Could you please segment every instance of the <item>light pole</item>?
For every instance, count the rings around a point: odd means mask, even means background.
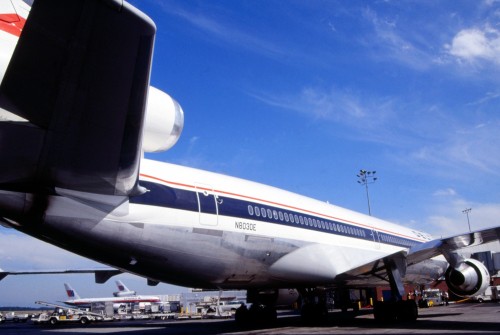
[[[361,169],[358,175],[356,176],[359,178],[357,182],[361,185],[365,186],[366,193],[368,206],[368,210],[370,217],[371,215],[371,209],[369,195],[368,188],[368,184],[374,183],[377,179],[377,177],[375,177],[376,171],[369,171]]]
[[[467,218],[467,219],[469,230],[470,233],[471,231],[469,216],[470,211],[471,213],[471,208],[470,208],[463,210],[462,213],[466,214]]]

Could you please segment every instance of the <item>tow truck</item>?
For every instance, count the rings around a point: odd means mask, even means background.
[[[84,310],[76,308],[72,308],[42,301],[36,301],[35,303],[50,307],[54,307],[54,311],[51,313],[42,313],[38,318],[31,320],[36,324],[46,324],[55,325],[61,323],[78,323],[84,325],[88,324],[95,321],[103,319],[102,315]]]

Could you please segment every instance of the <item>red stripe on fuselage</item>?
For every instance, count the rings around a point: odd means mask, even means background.
[[[410,239],[415,241],[426,242],[426,240],[417,238],[413,236],[409,236],[401,233],[380,228],[346,219],[340,218],[326,214],[318,212],[276,202],[259,198],[239,194],[220,190],[212,190],[216,193],[239,197],[257,201],[274,205],[284,208],[288,208],[294,210],[296,210],[310,214],[324,217],[341,222],[348,223],[356,225],[370,229],[388,233],[388,234],[395,235],[405,238]],[[143,173],[140,173],[140,176],[148,178],[162,182],[168,184],[175,185],[183,187],[195,189],[195,186],[176,182],[170,181]],[[199,187],[203,190],[211,191],[211,189]]]
[[[0,14],[0,30],[4,31],[18,37],[20,36],[21,32],[24,27],[26,21],[27,20],[17,14],[11,14]]]

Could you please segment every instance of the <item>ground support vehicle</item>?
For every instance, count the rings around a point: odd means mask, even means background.
[[[39,301],[35,302],[42,305],[55,307],[52,313],[41,313],[37,319],[33,319],[33,323],[38,324],[46,324],[55,325],[61,323],[78,323],[84,325],[88,324],[95,321],[100,320],[101,316],[97,314],[83,310],[74,308],[70,308],[50,303]]]
[[[16,323],[21,322],[27,322],[29,318],[29,315],[27,314],[17,314],[14,312],[10,312],[3,315],[3,321],[0,321],[1,322],[12,322]]]
[[[495,301],[499,300],[500,296],[500,285],[498,286],[489,286],[485,291],[483,294],[475,296],[471,299],[473,300],[481,303],[487,301]]]
[[[445,303],[443,296],[444,292],[438,289],[428,289],[423,291],[422,292],[422,299],[419,301],[418,306],[422,308],[423,307],[429,307],[441,305],[444,305]]]

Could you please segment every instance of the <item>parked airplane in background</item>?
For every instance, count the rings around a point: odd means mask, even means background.
[[[113,295],[116,297],[135,296],[136,295],[136,291],[133,291],[129,290],[121,280],[118,280],[114,282],[116,283],[118,290],[118,292],[114,292]]]
[[[375,318],[415,320],[418,312],[414,302],[402,299],[405,283],[424,283],[444,275],[451,291],[460,296],[472,296],[485,290],[490,280],[487,268],[478,260],[462,258],[456,251],[465,247],[498,240],[500,227],[435,240],[428,234],[265,185],[195,169],[144,159],[143,153],[167,150],[175,144],[182,131],[184,120],[181,106],[165,93],[148,85],[156,26],[147,16],[127,3],[97,0],[75,1],[35,1],[23,28],[14,22],[23,22],[22,11],[5,12],[7,2],[3,2],[1,18],[7,18],[23,32],[1,25],[1,74],[5,73],[0,88],[0,106],[3,110],[0,125],[0,221],[5,225],[65,249],[127,272],[146,277],[150,283],[166,282],[184,286],[221,289],[247,289],[251,309],[239,308],[237,320],[277,317],[275,310],[288,288],[296,288],[302,296],[302,313],[306,317],[325,312],[324,299],[318,299],[325,290],[390,285],[394,300],[375,304]]]
[[[81,307],[90,308],[92,303],[103,302],[112,302],[114,309],[118,309],[121,306],[125,304],[155,303],[162,302],[158,296],[147,295],[147,296],[136,295],[120,297],[108,297],[86,298],[81,298],[78,294],[69,284],[65,283],[64,285],[67,295],[70,300],[63,301],[66,304],[72,306],[77,306]]]

